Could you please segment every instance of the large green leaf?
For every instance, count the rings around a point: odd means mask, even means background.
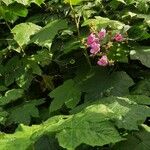
[[[33,145],[42,135],[49,134],[49,133],[57,131],[59,126],[64,122],[64,116],[58,116],[53,118],[52,118],[48,120],[40,125],[32,125],[31,127],[22,125],[22,124],[19,126],[14,134],[5,134],[1,132],[0,135],[0,150],[9,150],[7,149],[16,150],[16,149],[21,150],[32,149],[33,147]]]
[[[52,133],[56,133],[56,137],[58,138],[59,144],[63,147],[69,149],[67,150],[74,149],[81,144],[84,143],[88,144],[92,146],[100,145],[100,146],[111,143],[115,143],[119,141],[123,140],[114,126],[109,120],[114,118],[113,112],[108,108],[104,105],[98,104],[100,105],[93,105],[86,108],[86,109],[79,113],[75,115],[65,116],[57,116],[50,119],[40,125],[36,125],[29,127],[21,125],[14,134],[2,134],[1,132],[0,139],[0,143],[1,145],[0,150],[10,149],[12,150],[16,150],[16,148],[19,150],[24,150],[28,148],[33,147],[33,144],[43,135]]]
[[[96,16],[95,19],[89,19],[85,21],[82,25],[83,26],[89,25],[89,26],[93,25],[91,26],[95,26],[99,29],[100,28],[107,28],[105,27],[109,26],[114,29],[122,29],[123,28],[125,24],[119,21],[115,20],[110,20],[109,18],[105,18],[100,16]]]
[[[19,45],[22,46],[28,44],[28,43],[30,40],[30,36],[34,34],[41,29],[41,27],[32,23],[28,22],[29,23],[23,23],[16,25],[12,30],[13,35],[14,33],[14,38]]]
[[[126,141],[122,142],[121,142],[117,144],[113,147],[113,150],[132,150],[130,149],[135,150],[149,150],[150,146],[150,127],[146,126],[143,126],[144,130],[143,128],[140,132],[133,133],[133,134],[128,136]]]
[[[21,59],[18,58],[20,57],[14,56],[16,57],[12,57],[12,59],[8,59],[10,60],[6,63],[5,68],[4,77],[5,75],[5,85],[8,86],[15,82],[15,80],[20,87],[25,89],[28,88],[33,78],[34,73],[35,74],[40,75],[42,74],[42,70],[41,69],[36,61],[31,59],[27,57],[25,57]]]
[[[118,122],[116,123],[119,128],[123,128],[129,130],[138,130],[138,125],[143,124],[147,117],[150,117],[150,109],[147,107],[139,105],[135,105],[131,106],[133,105],[129,106],[129,110],[124,116],[123,114],[123,118],[120,122],[120,120],[116,121]]]
[[[52,42],[55,36],[57,35],[58,31],[63,29],[67,28],[67,25],[66,20],[55,20],[49,23],[38,32],[33,36],[32,35],[30,43],[34,43],[40,46],[49,48],[50,50],[52,43]]]
[[[32,3],[36,3],[34,4],[41,5],[43,3],[44,3],[45,0],[1,0],[7,5],[9,5],[16,2],[24,5],[30,5]]]
[[[13,23],[14,22],[19,18],[17,17],[26,17],[28,13],[28,11],[26,7],[21,4],[15,3],[13,4],[8,6],[4,5],[1,5],[0,8],[0,14],[5,20]]]
[[[136,83],[134,87],[132,88],[131,93],[131,94],[138,95],[143,95],[143,94],[147,96],[150,96],[150,79],[144,79],[146,80],[142,80]]]
[[[86,76],[83,83],[81,83],[81,85],[82,91],[86,93],[85,98],[88,100],[95,100],[104,96],[112,95],[119,96],[125,95],[129,93],[128,87],[132,86],[133,82],[131,78],[124,72],[113,72],[112,74],[108,68],[103,68],[99,67],[92,70],[94,71],[92,72]]]
[[[115,123],[119,128],[123,128],[129,130],[138,130],[138,126],[142,124],[146,119],[146,118],[150,116],[150,109],[146,106],[143,105],[145,104],[149,104],[150,102],[150,98],[146,97],[146,99],[145,100],[145,96],[139,96],[132,95],[134,96],[120,97],[109,97],[101,99],[100,99],[97,101],[89,103],[84,103],[83,105],[76,107],[73,111],[72,109],[71,113],[75,113],[79,112],[83,109],[92,104],[102,104],[108,107],[116,116]],[[139,105],[140,104],[142,105]]]
[[[83,111],[73,116],[61,125],[63,125],[63,130],[59,133],[58,133],[56,137],[58,138],[59,143],[63,148],[67,148],[69,150],[73,150],[78,146],[83,143],[93,146],[102,146],[111,143],[115,143],[121,140],[123,140],[122,139],[113,125],[109,120],[110,118],[114,118],[114,116],[113,112],[104,105],[100,104],[98,105],[93,105],[88,107]]]
[[[142,64],[148,67],[150,67],[150,59],[149,61],[150,55],[150,47],[148,46],[139,46],[137,47],[136,47],[132,50],[130,52],[131,59],[136,59],[140,60]]]
[[[0,97],[0,105],[5,105],[18,99],[22,97],[24,92],[22,89],[14,89],[7,91],[3,97]]]
[[[127,96],[130,100],[142,105],[150,105],[150,97],[143,95],[129,95]],[[145,94],[144,91],[143,94]]]
[[[42,100],[31,100],[33,101],[25,102],[25,103],[14,107],[8,110],[9,112],[9,116],[7,122],[10,123],[21,123],[29,125],[28,124],[30,123],[31,117],[39,117],[39,113],[37,107],[35,107],[45,102]]]
[[[83,143],[93,146],[102,146],[108,144],[115,143],[120,141],[124,139],[120,136],[113,123],[115,119],[116,120],[129,124],[129,122],[125,122],[124,118],[130,116],[130,113],[134,106],[137,107],[139,106],[135,102],[131,101],[127,98],[119,97],[109,97],[97,102],[96,103],[84,108],[82,111],[74,115],[66,116],[56,116],[44,122],[40,125],[36,125],[29,127],[24,126],[20,126],[14,134],[1,134],[0,138],[1,150],[8,149],[15,150],[17,145],[17,150],[24,150],[30,147],[43,135],[52,133],[56,133],[60,146],[69,150],[74,149],[78,146]],[[141,107],[140,105],[139,110],[135,111],[135,113],[139,113]],[[141,117],[137,117],[133,119],[137,120]],[[146,110],[142,111],[143,113]],[[113,120],[113,122],[109,121]],[[144,108],[147,109],[149,108]]]
[[[142,104],[142,98],[140,97],[136,97],[136,100],[132,100],[134,99],[134,97],[130,98],[132,97],[127,98],[125,97],[109,97],[102,100],[103,105],[104,104],[115,113],[117,117],[116,121],[116,125],[120,128],[126,129],[129,130],[138,130],[138,126],[145,122],[146,118],[150,116],[150,108],[149,108],[146,106],[142,105],[138,105],[135,101],[140,101],[140,99]],[[147,99],[147,103],[148,103],[150,99]],[[99,103],[101,103],[100,101]]]
[[[78,103],[80,99],[81,93],[79,88],[75,83],[73,80],[68,80],[64,82],[64,84],[58,87],[52,91],[49,95],[51,98],[55,98],[54,99],[51,104],[50,107],[50,111],[54,111],[60,109],[63,104],[65,104],[70,108],[71,108],[75,107]]]

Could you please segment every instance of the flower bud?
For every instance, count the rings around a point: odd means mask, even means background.
[[[118,33],[114,36],[114,40],[118,42],[122,42],[123,40],[123,36],[119,33]]]
[[[98,34],[99,39],[102,40],[106,35],[106,30],[102,28],[100,32]]]
[[[105,55],[101,57],[97,62],[98,65],[103,66],[107,66],[109,63],[108,59],[106,55]]]

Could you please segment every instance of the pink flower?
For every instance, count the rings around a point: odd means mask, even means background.
[[[98,35],[101,41],[106,35],[106,30],[102,28],[100,32],[99,31]]]
[[[101,57],[97,62],[98,65],[103,66],[107,66],[109,63],[108,59],[106,55],[105,55]]]
[[[96,54],[100,51],[100,44],[99,44],[95,42],[91,44],[91,48],[90,53],[95,55]]]
[[[119,33],[117,33],[114,37],[115,41],[121,42],[122,40],[123,42],[123,36]]]
[[[96,42],[99,42],[98,37],[97,39],[94,33],[92,33],[88,36],[87,41],[87,45],[89,45],[89,47],[92,43]]]

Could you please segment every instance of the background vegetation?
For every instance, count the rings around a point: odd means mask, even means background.
[[[150,0],[44,0],[0,0],[0,131],[0,150],[64,150],[62,149],[72,150],[150,150],[150,123],[148,118],[150,115],[150,49]],[[108,35],[112,36],[116,33],[121,33],[125,38],[124,42],[104,41],[103,48],[108,51],[108,59],[113,62],[112,65],[104,67],[96,65],[99,58],[90,56],[89,48],[86,45],[86,39],[93,29],[97,31],[101,30],[102,28],[106,29]]]

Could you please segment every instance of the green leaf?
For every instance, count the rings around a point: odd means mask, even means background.
[[[131,60],[132,59],[136,59],[140,60],[142,64],[148,67],[150,67],[150,59],[149,61],[150,55],[150,47],[146,46],[139,46],[137,47],[136,47],[130,51]]]
[[[101,100],[97,103],[101,103],[105,105],[112,111],[113,111],[116,116],[115,122],[118,128],[120,128],[128,130],[138,130],[138,126],[145,122],[146,118],[150,116],[150,108],[147,108],[149,107],[143,105],[139,105],[134,101],[133,100],[134,97],[109,97]],[[136,97],[136,101],[142,101],[141,97]]]
[[[23,73],[21,72],[24,72],[21,61],[20,61],[19,57],[15,56],[10,59],[8,61],[5,65],[5,73],[4,71],[5,79],[5,85],[8,86],[12,84],[15,80],[17,78]]]
[[[129,49],[126,44],[123,44],[121,45],[117,43],[113,43],[113,45],[109,50],[108,56],[109,60],[112,60],[122,62],[128,62],[128,57],[127,57],[129,53]]]
[[[137,41],[135,40],[142,41],[150,38],[150,33],[149,35],[148,30],[144,23],[141,24],[132,26],[128,31],[128,35],[130,38],[131,39]],[[134,48],[142,47],[143,46],[138,45]]]
[[[45,0],[1,0],[7,5],[9,5],[16,2],[24,5],[30,5],[32,3],[36,3],[34,4],[41,5],[43,3],[44,3]]]
[[[120,128],[128,130],[138,130],[138,126],[145,122],[146,118],[150,116],[150,108],[147,108],[149,107],[142,105],[145,103],[149,103],[149,99],[147,97],[147,100],[142,100],[141,96],[135,98],[135,96],[128,96],[124,97],[109,97],[100,99],[94,102],[86,103],[77,107],[73,110],[72,109],[71,113],[75,113],[79,112],[84,109],[88,106],[94,104],[92,105],[97,105],[102,104],[106,106],[113,112],[115,117],[114,121],[118,128]],[[137,104],[140,102],[138,101],[141,101],[141,105]]]
[[[147,96],[150,96],[150,79],[144,79],[146,80],[142,80],[136,83],[134,87],[132,88],[131,93],[131,94],[138,95],[143,95],[143,94]]]
[[[21,123],[29,125],[31,118],[32,117],[39,117],[39,113],[37,107],[35,107],[45,102],[41,99],[42,100],[34,100],[27,102],[25,102],[25,103],[14,107],[8,110],[9,112],[9,116],[7,122],[10,123]]]
[[[142,126],[146,129],[144,129],[139,132],[132,133],[132,136],[131,134],[128,136],[126,141],[121,142],[117,144],[113,147],[113,150],[132,150],[130,149],[135,150],[149,150],[150,146],[150,127],[146,126]]]
[[[131,109],[125,114],[127,115],[123,115],[123,117],[122,121],[119,121],[116,123],[119,128],[123,128],[129,130],[138,130],[138,125],[143,124],[147,117],[150,117],[150,109],[147,107],[139,105],[133,105],[132,107],[132,104],[129,108]]]
[[[67,26],[66,20],[55,20],[51,22],[44,27],[38,32],[33,36],[32,35],[30,43],[34,43],[40,46],[49,48],[50,50],[52,43],[52,42],[54,38],[57,34],[59,30],[62,30],[68,27]]]
[[[79,88],[75,83],[73,80],[68,80],[64,82],[64,84],[58,87],[52,91],[49,95],[51,98],[55,98],[54,99],[51,104],[50,107],[50,112],[55,111],[61,108],[62,105],[65,104],[68,106],[66,107],[72,108],[76,106],[80,100],[81,93]]]
[[[130,99],[130,100],[142,105],[150,105],[150,97],[143,95],[130,95],[126,97]],[[145,94],[144,91],[143,93]]]
[[[0,97],[0,105],[5,105],[18,99],[22,97],[24,93],[25,92],[21,89],[13,89],[8,91],[7,91],[3,97]]]
[[[41,27],[32,23],[28,23],[30,22],[26,23],[23,23],[16,25],[12,30],[13,35],[14,33],[14,38],[18,44],[22,47],[24,45],[28,44],[28,43],[30,40],[30,36],[34,34],[41,29]]]
[[[79,113],[73,116],[65,122],[62,124],[63,128],[62,132],[61,130],[56,136],[58,139],[60,146],[69,150],[73,150],[78,146],[83,143],[86,144],[93,146],[102,146],[111,143],[115,143],[121,140],[123,140],[122,139],[113,125],[109,120],[110,118],[114,118],[113,112],[104,105],[100,104],[98,105],[93,105],[86,108],[86,109]]]
[[[105,18],[100,16],[96,16],[95,19],[89,19],[85,21],[82,25],[82,26],[86,26],[87,25],[91,26],[91,25],[99,29],[102,28],[107,28],[105,27],[109,26],[113,29],[122,29],[123,28],[125,24],[120,22],[121,21],[113,20],[108,19],[110,18]]]
[[[38,50],[37,54],[32,55],[30,59],[35,61],[37,63],[44,67],[44,66],[49,64],[52,60],[52,58],[53,54],[48,51],[50,50],[44,49],[39,51]]]
[[[66,52],[66,54],[75,50],[78,50],[80,48],[81,44],[79,40],[75,39],[70,39],[72,40],[68,40],[65,44],[64,42],[63,50],[65,54]]]
[[[140,11],[144,13],[148,12],[149,6],[148,2],[150,1],[148,0],[135,0],[136,6],[139,10]]]
[[[26,17],[28,13],[28,9],[24,6],[20,4],[15,3],[15,4],[10,5],[7,7],[4,8],[10,13],[14,13],[16,16],[25,17]]]
[[[94,71],[92,72],[86,76],[83,83],[81,83],[81,87],[83,92],[87,93],[86,94],[85,96],[86,100],[90,100],[90,101],[98,99],[104,96],[114,95],[115,96],[120,96],[129,94],[129,90],[128,88],[133,85],[133,82],[131,78],[124,72],[113,72],[112,74],[108,68],[104,68],[98,67],[92,70]]]
[[[125,4],[127,3],[123,0],[115,0],[117,1]]]
[[[30,71],[34,74],[41,75],[42,73],[42,71],[38,64],[35,60],[31,60],[31,59],[27,57],[27,58],[22,59],[23,63],[23,64],[25,67],[25,69],[30,70],[32,70]]]
[[[0,8],[0,14],[5,20],[13,23],[14,22],[18,19],[19,15],[21,17],[26,17],[28,13],[28,11],[26,7],[21,4],[15,3],[13,4],[8,6],[4,5],[1,5]]]
[[[47,136],[42,136],[39,140],[38,138],[38,142],[37,140],[36,143],[34,145],[34,149],[37,150],[54,150],[58,149],[56,150],[60,149],[60,147],[57,140],[54,135],[49,135]]]
[[[64,0],[65,3],[68,3],[72,5],[76,5],[80,4],[83,0]]]
[[[42,73],[42,71],[38,64],[35,60],[31,60],[30,57],[25,57],[21,59],[18,58],[20,57],[14,56],[16,57],[12,57],[12,59],[11,59],[6,63],[5,68],[4,77],[5,75],[5,85],[8,86],[15,82],[16,81],[18,85],[22,88],[26,89],[30,86],[31,80],[32,82],[33,76],[34,74],[39,75],[43,74]]]
[[[150,16],[146,14],[137,14],[137,17],[140,18],[144,18],[144,20],[150,27]]]
[[[26,71],[16,79],[16,82],[19,87],[24,89],[24,90],[28,89],[31,84],[32,81],[34,77],[31,72],[27,71]]]
[[[0,124],[5,124],[5,122],[7,118],[8,113],[5,111],[0,107]]]
[[[8,149],[15,150],[16,150],[16,145],[18,150],[25,150],[31,148],[34,143],[42,136],[46,134],[56,133],[56,138],[57,136],[61,146],[68,149],[73,149],[78,146],[82,143],[90,144],[91,146],[102,145],[113,143],[123,140],[123,139],[119,134],[115,127],[113,125],[109,120],[114,118],[113,112],[108,108],[104,105],[99,104],[101,105],[95,105],[87,107],[86,109],[79,113],[75,115],[65,116],[56,116],[44,122],[40,125],[36,125],[29,127],[21,125],[18,128],[14,134],[7,134],[1,133],[0,136],[0,146],[1,144],[0,150]],[[70,139],[75,139],[71,141],[70,140]]]
[[[54,132],[58,130],[58,125],[59,127],[61,123],[64,122],[63,116],[58,116],[50,119],[40,125],[32,125],[31,127],[22,125],[22,124],[19,126],[14,134],[6,134],[1,132],[0,135],[0,150],[8,150],[6,149],[17,150],[15,149],[21,150],[32,149],[33,147],[34,142],[35,142],[43,135],[48,134]]]
[[[134,110],[139,106],[134,102],[129,100],[129,99],[121,97],[110,97],[102,100],[96,103],[85,108],[80,112],[74,115],[66,116],[56,116],[48,120],[40,125],[36,125],[29,127],[24,126],[20,126],[14,134],[1,134],[0,143],[1,145],[0,150],[5,148],[9,149],[14,150],[16,149],[16,145],[19,150],[24,150],[32,146],[34,142],[38,140],[42,135],[48,134],[56,132],[56,136],[58,139],[60,146],[69,150],[74,149],[78,146],[83,143],[93,146],[102,146],[108,144],[115,143],[124,140],[119,134],[114,125],[111,121],[112,120],[116,119],[125,123],[130,123],[128,122],[124,122],[124,117],[130,116],[130,110]],[[135,111],[136,115],[142,107],[140,105],[139,110]],[[145,110],[141,112],[144,113]],[[147,126],[146,130],[147,129],[149,131]]]

